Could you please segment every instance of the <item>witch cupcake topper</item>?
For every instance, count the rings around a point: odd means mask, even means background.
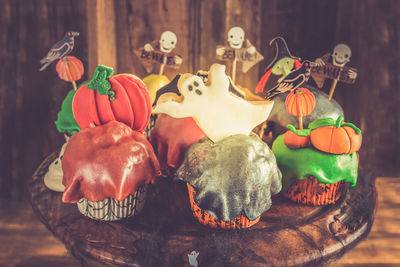
[[[332,53],[328,53],[320,58],[316,59],[317,66],[313,68],[311,75],[319,88],[322,88],[324,84],[326,78],[333,79],[329,95],[329,100],[331,100],[338,81],[350,84],[354,83],[357,77],[358,71],[357,69],[345,66],[350,60],[352,53],[350,47],[344,44],[337,44]]]
[[[245,34],[244,30],[240,27],[232,27],[228,32],[228,36],[227,40],[230,46],[217,46],[216,51],[216,55],[218,60],[229,61],[233,61],[232,70],[232,81],[235,82],[236,72],[236,67],[237,61],[242,62],[242,72],[246,73],[253,66],[263,59],[263,57],[250,42],[248,39],[245,39]]]
[[[267,99],[272,99],[279,94],[287,92],[292,92],[308,81],[311,72],[311,68],[315,63],[305,60],[301,63],[299,58],[292,56],[285,41],[282,37],[277,37],[270,41],[270,45],[275,44],[275,57],[266,69],[266,72],[260,80],[255,90],[256,93],[260,94]],[[267,87],[267,82],[272,74],[279,77],[275,86],[271,87]]]
[[[166,31],[161,34],[160,40],[155,40],[150,43],[145,44],[143,48],[136,49],[135,53],[140,59],[145,68],[148,73],[152,72],[155,63],[161,64],[159,74],[162,75],[164,70],[165,66],[175,69],[179,69],[182,63],[182,57],[179,55],[171,53],[176,46],[178,41],[176,34],[170,31]]]

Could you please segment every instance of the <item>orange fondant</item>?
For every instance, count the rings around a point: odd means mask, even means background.
[[[362,140],[362,135],[357,133],[353,128],[347,126],[341,127],[336,128],[335,126],[324,126],[319,128],[315,129],[310,132],[310,137],[312,145],[319,150],[325,152],[333,154],[351,154],[359,150],[361,146]]]
[[[232,220],[227,222],[217,219],[205,211],[200,208],[195,202],[193,197],[196,193],[192,186],[187,183],[188,192],[192,211],[194,217],[202,224],[213,228],[232,229],[239,229],[248,228],[252,226],[258,222],[260,218],[260,216],[254,220],[250,220],[242,213]]]
[[[305,147],[309,144],[310,140],[310,137],[308,136],[300,136],[295,133],[291,131],[287,131],[284,135],[283,140],[285,145],[290,148],[300,148]]]
[[[295,116],[300,117],[309,115],[313,110],[315,106],[315,98],[313,94],[308,90],[304,88],[300,88],[291,92],[287,97],[285,102],[288,113],[289,113]]]
[[[287,189],[283,196],[295,202],[303,204],[316,206],[334,204],[340,197],[342,193],[344,181],[336,182],[338,183],[328,184],[320,183],[315,177],[311,176],[306,179],[297,180]]]
[[[59,78],[65,81],[71,82],[79,80],[82,76],[84,72],[83,64],[80,60],[73,56],[67,56],[62,58],[58,61],[58,62],[56,66],[56,70],[59,76]]]

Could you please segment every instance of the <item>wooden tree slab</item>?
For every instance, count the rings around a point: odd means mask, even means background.
[[[104,222],[92,220],[80,214],[75,204],[61,203],[62,194],[48,190],[43,183],[43,178],[50,163],[57,157],[55,153],[48,157],[38,168],[29,187],[33,209],[52,233],[64,243],[69,250],[87,266],[190,266],[187,254],[194,250],[200,253],[197,259],[200,266],[293,266],[322,265],[332,259],[339,257],[367,236],[372,226],[376,209],[376,194],[373,177],[361,172],[357,187],[348,190],[344,197],[335,205],[323,207],[312,207],[296,204],[284,199],[279,195],[273,198],[273,207],[263,214],[259,223],[247,230],[228,231],[206,228],[192,218],[185,184],[165,179],[150,187],[148,198],[143,212],[135,217],[115,222]]]

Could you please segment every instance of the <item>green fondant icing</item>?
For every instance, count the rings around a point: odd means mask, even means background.
[[[311,147],[296,149],[291,149],[286,146],[283,141],[283,135],[279,135],[272,145],[272,150],[277,160],[278,166],[282,173],[282,192],[286,190],[296,179],[305,179],[309,176],[315,176],[319,182],[332,184],[343,180],[350,183],[353,188],[356,184],[358,173],[358,157],[357,153],[340,155],[326,153],[317,150]]]
[[[73,115],[72,106],[72,102],[75,95],[76,90],[70,90],[67,95],[63,101],[61,106],[61,110],[58,113],[57,117],[58,117],[55,123],[57,130],[61,133],[67,132],[71,135],[81,130],[75,119]]]
[[[97,90],[100,96],[101,95],[108,95],[110,96],[110,100],[114,100],[115,98],[115,92],[111,90],[111,85],[109,81],[108,80],[113,73],[113,69],[105,66],[99,65],[95,70],[93,78],[89,82],[86,87],[90,89]]]
[[[293,125],[289,124],[285,127],[289,130],[293,132],[299,136],[309,136],[310,134],[310,130],[308,129],[297,130]]]

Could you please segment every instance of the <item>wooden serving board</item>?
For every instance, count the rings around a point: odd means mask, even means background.
[[[290,202],[279,195],[274,197],[272,208],[264,213],[259,223],[247,230],[227,230],[207,228],[198,223],[192,216],[185,183],[171,181],[167,178],[150,187],[145,209],[138,216],[115,222],[104,222],[92,220],[80,214],[75,204],[61,203],[61,193],[51,191],[44,186],[43,179],[49,165],[56,157],[56,152],[45,159],[33,175],[33,179],[29,187],[33,209],[50,231],[65,244],[75,257],[81,260],[84,266],[190,266],[188,256],[193,251],[200,252],[197,258],[198,266],[319,266],[341,256],[369,234],[374,218],[377,198],[373,177],[361,172],[356,187],[351,189],[334,205],[323,207],[310,207]]]

